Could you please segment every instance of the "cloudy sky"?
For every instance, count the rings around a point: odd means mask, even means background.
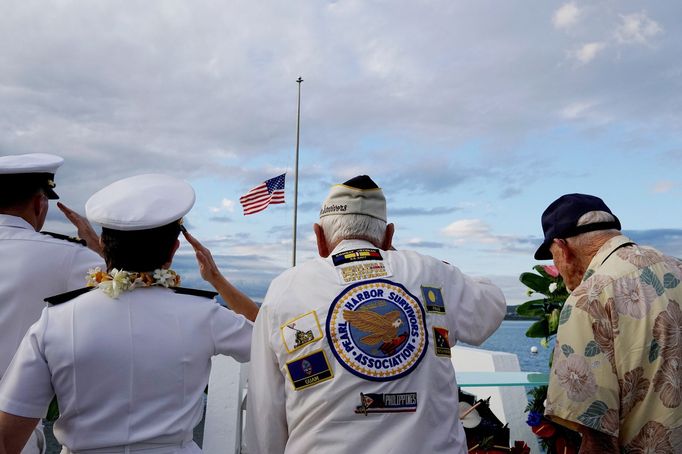
[[[531,255],[541,239],[540,214],[553,199],[567,192],[584,192],[601,196],[621,220],[629,235],[682,257],[682,33],[679,26],[682,3],[674,1],[591,0],[564,3],[538,0],[412,1],[126,1],[23,0],[4,3],[0,17],[0,155],[51,152],[67,159],[56,179],[62,200],[81,212],[88,196],[111,181],[134,174],[161,172],[185,177],[197,189],[197,203],[187,219],[192,231],[212,249],[225,274],[257,300],[263,296],[270,280],[291,264],[297,77],[302,76],[298,260],[304,260],[316,253],[310,229],[330,185],[362,173],[371,175],[386,192],[398,249],[414,249],[458,265],[465,273],[487,276],[503,287],[511,304],[526,298],[516,277],[536,264]],[[287,203],[247,217],[241,214],[238,197],[258,183],[287,171]],[[193,285],[197,279],[193,258],[185,245],[175,266]],[[74,234],[53,206],[47,229]]]

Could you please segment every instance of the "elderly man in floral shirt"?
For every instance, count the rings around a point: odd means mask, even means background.
[[[541,216],[545,240],[535,254],[535,259],[553,259],[571,293],[561,314],[546,406],[546,417],[579,431],[584,435],[580,452],[682,453],[682,262],[651,248],[639,246],[620,233],[620,221],[598,197],[581,194],[567,194],[554,201]]]

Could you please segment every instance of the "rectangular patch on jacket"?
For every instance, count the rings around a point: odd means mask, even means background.
[[[433,327],[434,335],[434,340],[435,352],[437,356],[451,357],[451,348],[449,342],[449,332],[447,329],[440,327]]]
[[[339,266],[348,263],[353,263],[363,261],[367,261],[371,260],[378,261],[384,260],[379,250],[380,249],[365,248],[361,249],[356,249],[343,252],[332,255],[332,259],[335,266]]]
[[[421,287],[423,299],[427,312],[439,314],[445,314],[445,308],[441,288],[432,286],[426,286],[422,285]]]
[[[326,356],[323,350],[319,350],[308,355],[287,363],[286,365],[295,390],[301,390],[318,384],[333,378],[333,373]]]
[[[289,354],[307,345],[319,340],[323,337],[317,316],[315,311],[311,311],[288,321],[280,327],[281,336],[285,347]]]
[[[417,407],[417,393],[411,392],[409,393],[360,393],[361,405],[357,406],[355,410],[355,414],[384,413],[409,412],[415,412]]]
[[[366,280],[387,277],[392,275],[384,262],[374,262],[372,263],[361,263],[337,268],[339,275],[341,284],[346,284]]]

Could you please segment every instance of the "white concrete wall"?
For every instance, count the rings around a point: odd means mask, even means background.
[[[248,365],[242,365],[230,357],[221,355],[213,357],[211,375],[209,381],[209,391],[206,408],[203,444],[203,452],[209,454],[229,454],[241,452],[242,430],[242,403],[245,392],[246,375],[248,374]]]
[[[535,436],[526,423],[527,415],[524,411],[527,404],[526,388],[522,386],[511,386],[509,387],[463,387],[462,390],[470,394],[474,394],[478,399],[485,399],[490,396],[490,407],[493,413],[504,423],[508,423],[510,428],[510,442],[517,440],[524,440],[531,449],[532,453],[539,452],[539,447]],[[477,349],[467,347],[455,346],[452,350],[452,362],[456,371],[461,372],[495,371],[504,372],[513,372],[520,371],[518,359],[515,354]]]

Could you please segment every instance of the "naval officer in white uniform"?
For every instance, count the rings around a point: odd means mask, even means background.
[[[142,451],[146,453],[192,453],[201,451],[192,440],[192,430],[202,417],[204,390],[208,382],[211,356],[227,353],[242,362],[249,360],[252,325],[243,317],[216,303],[213,293],[178,287],[180,277],[168,267],[177,248],[182,217],[191,209],[195,199],[194,191],[187,182],[163,175],[149,174],[121,180],[103,189],[91,197],[85,206],[88,219],[103,226],[101,238],[107,268],[90,273],[90,287],[48,299],[54,305],[43,310],[41,317],[28,331],[0,385],[0,451],[17,452],[39,418],[44,416],[51,398],[56,394],[62,414],[54,426],[55,437],[63,446],[63,453],[123,453]]]
[[[0,379],[4,373],[27,330],[39,317],[45,305],[44,298],[83,287],[88,269],[104,265],[102,258],[75,240],[60,235],[39,233],[43,226],[48,210],[48,199],[59,199],[54,189],[55,173],[64,161],[61,157],[49,154],[26,154],[0,157]],[[27,454],[40,452],[45,449],[42,428],[38,427],[23,452]]]
[[[393,224],[386,224],[386,202],[382,191],[368,176],[360,176],[332,188],[320,211],[320,224],[314,225],[320,257],[286,271],[272,282],[255,322],[247,403],[247,435],[249,454],[309,453],[436,454],[466,452],[465,434],[458,418],[458,395],[455,374],[450,358],[450,347],[460,340],[477,346],[493,333],[502,321],[507,307],[501,290],[486,280],[467,277],[454,266],[416,252],[391,250]]]

